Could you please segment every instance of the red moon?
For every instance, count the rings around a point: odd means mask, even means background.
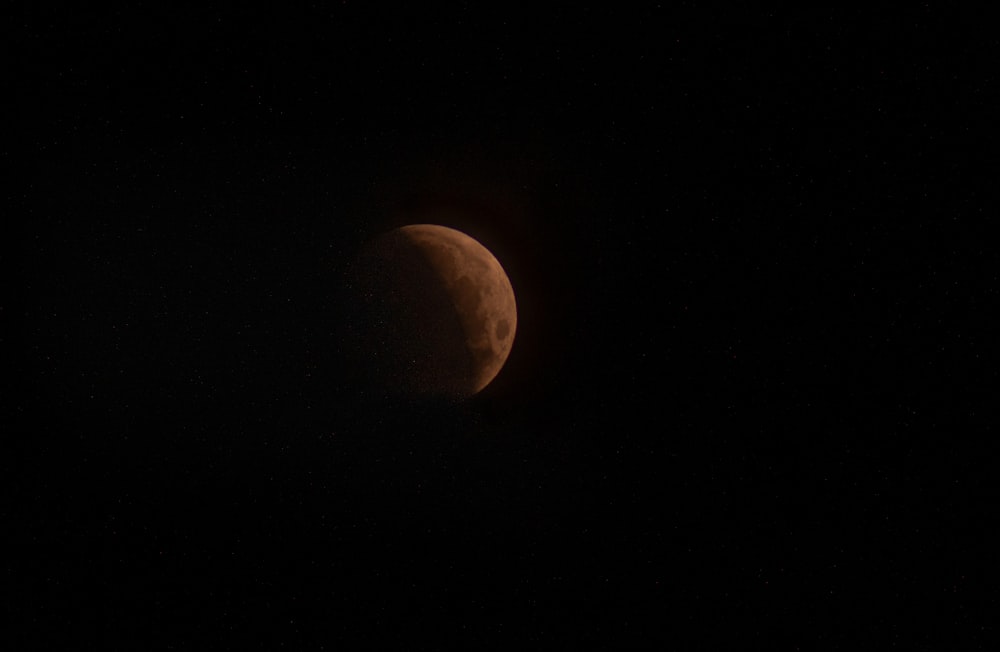
[[[511,350],[517,325],[517,312],[513,288],[501,264],[488,249],[471,237],[454,229],[434,224],[415,224],[392,230],[373,241],[359,259],[356,280],[367,314],[363,337],[368,350],[364,361],[380,384],[390,391],[399,390],[407,394],[471,396],[485,388],[501,370]]]

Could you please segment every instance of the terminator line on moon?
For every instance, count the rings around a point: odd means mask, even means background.
[[[415,224],[395,229],[373,240],[358,259],[354,277],[355,288],[360,294],[361,316],[355,334],[367,375],[379,386],[393,393],[470,397],[485,388],[501,370],[511,350],[517,325],[517,313],[513,288],[499,261],[478,241],[455,229],[433,224]]]

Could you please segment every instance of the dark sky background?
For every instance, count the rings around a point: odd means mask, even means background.
[[[296,10],[221,10],[140,3],[125,11],[32,9],[12,17],[7,40],[18,47],[12,91],[14,142],[27,146],[18,267],[25,302],[3,311],[21,323],[10,476],[8,606],[21,623],[9,649],[41,648],[58,638],[78,649],[332,649],[387,645],[399,649],[561,649],[587,641],[687,649],[856,649],[869,641],[921,650],[974,647],[996,633],[997,587],[984,575],[994,506],[985,489],[997,416],[997,324],[987,308],[997,300],[997,254],[987,221],[994,216],[996,40],[936,2],[879,15],[861,11],[762,13],[573,7],[547,14],[494,7],[374,9],[347,2]],[[513,353],[496,381],[469,403],[388,402],[360,392],[339,362],[338,330],[351,315],[338,283],[362,243],[391,228],[435,215],[479,239],[503,262],[518,295],[519,321]]]

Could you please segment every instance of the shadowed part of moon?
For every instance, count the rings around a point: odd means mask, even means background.
[[[482,390],[500,371],[510,351],[516,328],[516,309],[512,286],[498,261],[480,243],[459,231],[436,225],[410,225],[390,232],[373,241],[356,261],[353,281],[358,309],[349,346],[366,381],[393,393],[468,396]]]

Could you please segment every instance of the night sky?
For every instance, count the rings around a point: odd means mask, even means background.
[[[998,254],[990,233],[996,182],[996,38],[937,2],[879,15],[862,11],[702,12],[655,7],[518,13],[506,7],[375,9],[348,1],[301,10],[220,10],[135,2],[130,10],[32,8],[10,18],[4,38],[18,48],[7,102],[20,117],[7,125],[28,153],[14,164],[25,182],[7,195],[19,213],[15,266],[22,299],[2,306],[17,328],[6,478],[6,608],[20,623],[6,649],[221,649],[574,649],[584,643],[676,649],[973,649],[996,634],[997,591],[985,572],[996,508],[984,481],[996,467],[997,344]],[[508,363],[488,389],[468,402],[389,399],[357,386],[340,344],[351,310],[342,286],[351,258],[373,236],[414,221],[457,226],[487,246],[505,266],[518,299],[518,331]]]

